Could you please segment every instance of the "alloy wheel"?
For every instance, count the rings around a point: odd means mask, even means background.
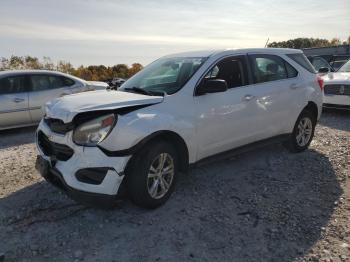
[[[153,199],[159,199],[163,197],[169,190],[172,184],[174,176],[175,171],[174,164],[174,160],[170,154],[166,153],[160,153],[152,162],[148,173],[147,182],[147,186],[148,192]]]
[[[298,129],[296,137],[296,141],[299,146],[302,147],[303,147],[308,144],[312,135],[313,127],[313,125],[311,119],[307,117],[305,117],[301,119],[298,125]]]

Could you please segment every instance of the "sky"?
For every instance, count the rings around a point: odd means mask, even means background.
[[[122,63],[130,65],[136,61],[145,65],[161,56],[172,53],[195,50],[231,48],[264,47],[266,40],[270,37],[270,42],[286,40],[299,37],[325,38],[330,39],[335,37],[345,41],[350,34],[350,0],[277,0],[210,0],[97,0],[0,0],[0,57],[29,55],[38,57],[49,56],[55,63],[59,60],[69,61],[75,66],[97,64],[112,65]]]

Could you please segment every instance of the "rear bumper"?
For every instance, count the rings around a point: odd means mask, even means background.
[[[323,102],[324,102],[323,106],[331,104],[332,105],[346,106],[350,106],[350,96],[346,95],[333,95],[325,94],[324,97]]]
[[[349,110],[350,110],[350,105],[344,105],[336,104],[324,103],[323,106],[325,108],[334,109]]]

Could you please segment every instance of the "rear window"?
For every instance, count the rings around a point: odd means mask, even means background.
[[[71,79],[66,77],[62,77],[62,80],[64,84],[64,86],[71,86],[75,84],[75,82]]]
[[[310,62],[306,57],[304,54],[300,53],[296,54],[287,54],[287,56],[304,68],[311,73],[316,73],[315,69],[314,68]]]

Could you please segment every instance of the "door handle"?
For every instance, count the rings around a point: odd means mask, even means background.
[[[297,84],[294,83],[290,85],[290,89],[296,89],[300,87],[298,84]]]
[[[14,97],[13,102],[17,103],[22,102],[25,100],[21,98],[15,98]]]
[[[245,101],[249,101],[255,98],[255,96],[253,95],[248,94],[244,96],[243,99]]]

